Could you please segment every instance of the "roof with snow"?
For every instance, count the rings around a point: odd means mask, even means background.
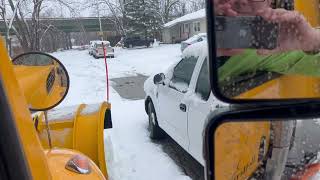
[[[207,40],[203,40],[203,41],[195,43],[189,46],[183,51],[182,56],[183,57],[188,57],[192,56],[199,57],[203,55],[208,55],[208,44]]]
[[[205,15],[206,17],[205,9],[201,9],[201,10],[188,14],[176,19],[169,22],[165,24],[164,23],[164,27],[171,27],[177,24],[178,23],[189,21],[197,19],[205,18]]]

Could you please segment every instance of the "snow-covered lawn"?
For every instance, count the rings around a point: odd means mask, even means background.
[[[174,180],[191,179],[183,174],[179,167],[162,150],[160,146],[154,143],[149,139],[147,130],[148,118],[144,110],[144,100],[134,101],[123,99],[119,96],[115,90],[111,88],[110,93],[110,100],[112,104],[112,111],[113,129],[105,130],[105,143],[106,155],[108,158],[108,167],[110,179],[117,180],[164,180],[162,179]],[[95,59],[88,55],[88,51],[82,51],[72,50],[69,51],[53,53],[53,56],[57,57],[66,67],[69,73],[70,79],[70,88],[69,93],[64,101],[58,107],[74,105],[81,103],[96,103],[105,100],[106,84],[104,63],[103,59]],[[161,72],[174,63],[180,58],[180,45],[162,45],[158,47],[143,49],[134,49],[130,50],[124,49],[116,49],[116,58],[108,60],[110,78],[133,76],[138,73],[146,75],[151,75],[158,72]],[[110,156],[110,150],[113,150],[113,156]],[[110,149],[111,143],[113,148]]]
[[[70,50],[72,51],[68,51],[53,53],[52,55],[58,58],[66,66],[71,80],[70,85],[70,91],[65,99],[60,106],[72,105],[82,103],[93,103],[101,101],[105,94],[106,83],[104,58],[96,59],[89,55],[87,51]],[[132,49],[116,49],[115,56],[117,57],[113,59],[108,59],[109,79],[114,78],[132,76],[136,75],[138,73],[149,76],[155,73],[162,72],[175,62],[180,59],[181,54],[180,49],[180,44],[174,45],[163,45],[154,48]],[[111,95],[111,101],[116,100],[115,96]],[[110,93],[116,93],[112,88]]]

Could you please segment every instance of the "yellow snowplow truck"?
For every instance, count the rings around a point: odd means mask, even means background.
[[[285,165],[286,159],[281,159],[288,153],[292,139],[292,132],[295,127],[295,122],[291,121],[287,122],[276,122],[272,123],[268,121],[262,123],[261,122],[225,123],[215,133],[215,145],[216,143],[214,165],[215,178],[220,180],[241,179],[248,179],[253,178],[260,179],[258,172],[259,168],[263,166],[265,172],[273,174],[271,177],[267,177],[267,179],[276,179],[277,173],[282,171]],[[242,78],[241,84],[234,84],[228,89],[239,89],[238,87],[245,87],[229,96],[238,99],[271,99],[310,98],[319,98],[320,92],[316,87],[320,86],[319,78],[303,76],[304,75],[286,75],[272,76],[271,80],[266,77],[271,75],[267,73],[261,76],[247,78],[251,81],[246,83]],[[306,17],[312,26],[316,28],[320,26],[320,12],[318,0],[310,0],[280,1],[282,0],[273,2],[274,8],[282,8],[286,7],[298,11]],[[271,133],[274,136],[271,138]],[[265,75],[265,78],[261,77]]]
[[[1,59],[0,68],[0,94],[1,117],[2,117],[0,129],[1,139],[0,148],[1,154],[0,169],[6,171],[0,175],[0,179],[102,179],[108,179],[104,142],[104,129],[112,127],[111,117],[110,104],[106,102],[91,105],[83,104],[73,107],[65,107],[54,109],[67,95],[69,88],[69,77],[65,67],[57,59],[50,55],[38,52],[32,52],[19,55],[11,61],[6,51],[3,39],[0,39],[0,55]]]

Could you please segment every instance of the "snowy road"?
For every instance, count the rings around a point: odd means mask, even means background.
[[[144,108],[144,100],[138,100],[134,101],[121,98],[115,90],[111,88],[110,95],[110,99],[112,106],[113,129],[105,131],[106,154],[109,158],[108,163],[108,169],[112,180],[155,180],[159,179],[178,180],[191,179],[186,175],[186,168],[177,166],[176,159],[172,161],[172,153],[177,150],[171,150],[173,142],[170,139],[161,144],[152,142],[148,137],[147,124],[148,120]],[[104,63],[103,59],[95,59],[88,55],[87,51],[70,50],[69,51],[53,53],[53,55],[63,62],[69,72],[70,80],[70,91],[66,98],[59,106],[60,107],[84,103],[95,103],[100,102],[105,99],[106,85]],[[110,78],[115,78],[133,76],[139,73],[148,76],[164,70],[180,58],[180,45],[160,45],[162,46],[145,49],[135,49],[131,50],[121,49],[116,49],[116,58],[109,60],[109,68]],[[109,153],[110,139],[111,139],[113,152],[114,156],[110,159]],[[180,159],[180,161],[185,161],[185,159]],[[163,152],[168,150],[169,153]]]

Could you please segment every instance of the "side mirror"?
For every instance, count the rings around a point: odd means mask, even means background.
[[[205,130],[204,145],[204,156],[206,163],[206,180],[223,179],[314,179],[320,171],[320,161],[318,157],[320,150],[320,131],[319,121],[312,112],[319,112],[320,106],[314,106],[298,105],[288,107],[245,109],[229,109],[231,108],[222,109],[211,114],[208,119]]]
[[[68,74],[66,69],[60,61],[54,57],[48,54],[37,52],[30,52],[19,55],[12,60],[14,66],[14,70],[21,89],[23,90],[25,96],[30,109],[30,110],[35,111],[43,111],[54,108],[56,106],[64,99],[68,92],[70,83]]]
[[[162,73],[158,73],[160,74],[156,74],[153,79],[155,85],[156,84],[163,84],[163,83],[165,79],[165,75]]]
[[[259,55],[258,51],[262,49],[278,49],[281,40],[283,42],[281,23],[276,23],[268,21],[261,17],[252,15],[240,16],[222,16],[217,11],[220,4],[226,3],[207,0],[207,9],[208,36],[210,68],[210,79],[213,94],[222,101],[233,104],[254,103],[266,103],[274,105],[305,102],[307,100],[320,100],[320,78],[318,49],[316,48],[314,53],[309,53],[303,51],[305,45],[312,42],[304,42],[309,40],[304,40],[300,48],[285,48],[281,46],[281,53],[272,53],[268,55]],[[319,9],[310,7],[306,5],[298,4],[293,0],[288,0],[284,1],[280,0],[273,4],[278,8],[293,9],[301,14],[306,23],[311,23],[314,27],[318,26],[318,21],[314,21],[315,14],[319,14]],[[289,40],[299,39],[299,36],[294,36]],[[286,30],[293,31],[294,27],[290,27]],[[285,43],[291,45],[291,41]]]

